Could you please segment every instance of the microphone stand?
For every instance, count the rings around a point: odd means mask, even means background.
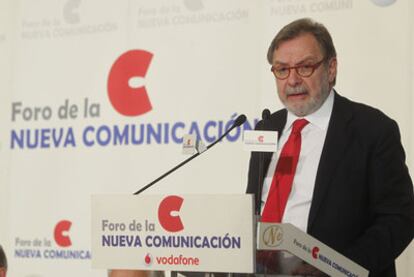
[[[207,146],[205,151],[201,152],[202,153],[198,152],[185,160],[151,182],[134,193],[134,195],[137,195],[141,193],[155,184],[175,171],[189,162],[200,155],[205,152],[219,142],[228,134],[235,128],[238,127],[243,124],[246,120],[246,116],[243,114],[237,117],[234,123],[231,128],[230,128],[221,136],[215,141],[211,144]]]
[[[257,232],[259,222],[261,222],[261,215],[262,195],[264,178],[264,174],[266,173],[263,172],[264,166],[264,152],[259,152],[259,167],[258,182],[257,191],[256,210],[255,223],[256,229],[255,227],[255,232]],[[264,109],[262,113],[262,130],[266,130],[266,124],[270,117],[270,113],[269,109]],[[266,257],[265,260],[265,264],[261,265],[265,268],[263,268],[264,277],[268,276],[267,271],[267,265],[269,258],[270,257]],[[257,238],[257,234],[255,234],[256,239]]]
[[[259,170],[258,179],[257,196],[258,200],[256,200],[256,217],[257,221],[260,221],[261,210],[261,206],[262,200],[261,202],[264,178],[264,174],[263,170],[264,164],[264,152],[259,152]],[[269,109],[264,109],[262,113],[262,130],[266,130],[266,125],[267,119],[268,121],[270,117],[270,113]]]

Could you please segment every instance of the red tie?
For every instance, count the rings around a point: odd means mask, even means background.
[[[293,124],[292,130],[290,135],[283,147],[279,158],[268,195],[262,215],[262,222],[281,222],[285,208],[291,189],[298,161],[301,147],[301,131],[309,122],[305,119],[298,119]]]

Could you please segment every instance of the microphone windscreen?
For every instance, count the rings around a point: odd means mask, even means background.
[[[270,110],[266,108],[266,110],[265,108],[262,112],[262,118],[263,120],[267,120],[269,119],[271,114]]]
[[[237,127],[243,124],[246,120],[247,119],[245,115],[243,114],[242,114],[238,116],[235,121],[233,125],[233,126]]]

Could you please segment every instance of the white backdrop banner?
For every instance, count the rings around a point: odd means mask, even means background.
[[[280,108],[272,75],[265,59],[268,45],[278,30],[288,22],[301,17],[311,17],[325,24],[332,34],[338,53],[339,73],[336,88],[340,94],[380,108],[400,124],[403,142],[412,160],[411,130],[412,124],[413,2],[408,0],[295,0],[178,0],[160,1],[129,0],[113,1],[83,0],[56,0],[24,1],[0,0],[0,89],[1,93],[0,110],[0,243],[4,245],[10,262],[10,276],[23,277],[105,276],[105,271],[91,268],[90,213],[90,195],[95,194],[131,194],[186,158],[181,153],[182,138],[186,133],[196,134],[207,146],[222,134],[239,114],[247,114],[248,121],[228,135],[223,142],[149,190],[145,194],[239,194],[245,191],[249,153],[243,151],[241,135],[244,130],[252,130],[264,107],[274,111]]]

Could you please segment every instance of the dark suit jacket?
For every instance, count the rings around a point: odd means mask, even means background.
[[[405,161],[405,154],[401,144],[399,130],[396,123],[380,111],[368,106],[353,102],[335,93],[334,105],[317,173],[307,228],[308,233],[351,259],[370,271],[370,277],[396,276],[394,260],[403,251],[413,238],[414,232],[414,209],[413,186]],[[265,176],[269,165],[272,153],[253,152],[250,161],[247,192],[255,194],[256,206],[261,202],[258,194],[259,167]],[[287,110],[281,110],[272,114],[266,124],[261,121],[257,124],[256,129],[276,130],[281,133],[286,122]],[[264,163],[260,166],[260,155],[263,155]]]

